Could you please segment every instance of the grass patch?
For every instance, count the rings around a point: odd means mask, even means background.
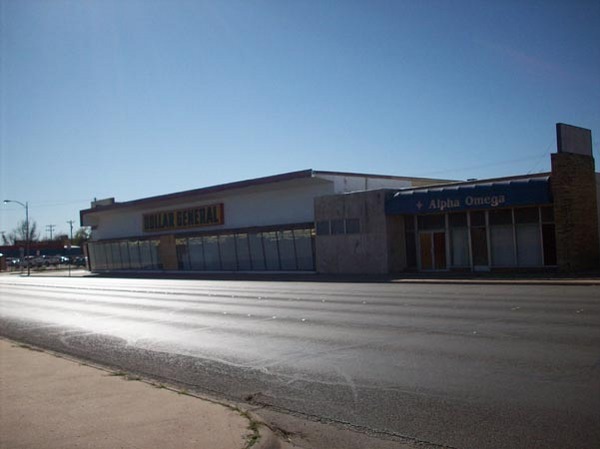
[[[234,409],[242,416],[248,420],[249,422],[247,429],[253,433],[247,437],[247,443],[244,449],[248,449],[252,448],[256,444],[257,444],[261,437],[259,430],[260,425],[258,421],[254,420],[247,411],[244,411],[236,407]]]

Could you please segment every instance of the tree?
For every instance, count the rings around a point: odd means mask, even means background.
[[[27,239],[27,222],[23,219],[14,230],[10,232],[8,236],[8,240],[14,245],[18,242],[25,242]],[[39,238],[39,234],[37,230],[37,223],[34,221],[29,221],[29,242],[37,241]]]
[[[91,231],[89,227],[82,227],[78,229],[73,237],[73,241],[72,244],[77,246],[81,246],[88,240],[89,240],[91,233]]]

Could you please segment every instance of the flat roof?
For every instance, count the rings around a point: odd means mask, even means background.
[[[400,176],[357,173],[330,171],[324,171],[309,169],[292,172],[222,184],[155,196],[121,202],[115,202],[103,205],[99,205],[86,209],[80,211],[80,221],[86,214],[122,208],[138,206],[157,201],[163,201],[180,200],[199,195],[203,195],[224,192],[237,189],[293,180],[314,178],[319,175],[344,176],[353,177],[364,177],[384,179],[431,181],[437,181],[433,178],[420,178]]]
[[[452,187],[460,187],[465,186],[507,182],[518,180],[541,178],[548,178],[552,174],[549,172],[543,172],[543,173],[520,175],[516,175],[504,177],[481,179],[473,179],[465,181],[457,181],[445,183],[439,183],[428,185],[424,185],[416,187],[410,187],[399,189],[395,189],[398,193],[416,191],[422,191]]]

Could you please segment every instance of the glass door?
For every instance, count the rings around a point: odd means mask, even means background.
[[[446,234],[442,230],[437,232],[420,232],[419,236],[420,250],[420,264],[421,270],[444,270],[447,268],[446,247]]]

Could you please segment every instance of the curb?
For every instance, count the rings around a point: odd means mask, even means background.
[[[247,449],[281,449],[281,441],[279,437],[273,432],[268,424],[259,416],[250,411],[246,411],[245,413],[249,419],[253,422],[257,423],[259,428],[258,432],[260,437],[256,443],[252,445],[247,447]]]

